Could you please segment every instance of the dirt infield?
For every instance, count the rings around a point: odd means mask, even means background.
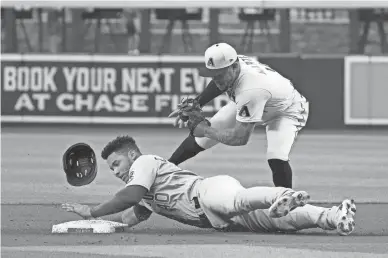
[[[313,202],[325,201],[324,207],[348,197],[354,198],[358,204],[357,229],[351,236],[341,237],[332,232],[325,232],[321,230],[308,230],[293,234],[224,233],[190,227],[153,215],[150,220],[123,233],[107,235],[50,235],[52,224],[79,219],[76,215],[60,211],[58,204],[65,201],[75,201],[83,203],[97,203],[107,199],[123,185],[108,172],[108,167],[99,159],[99,170],[96,180],[89,186],[79,188],[69,187],[61,170],[61,155],[66,147],[78,141],[89,142],[98,153],[105,143],[119,134],[130,134],[136,139],[144,153],[152,153],[168,157],[187,133],[173,129],[111,128],[91,128],[61,127],[2,127],[1,215],[2,257],[68,257],[72,255],[78,257],[222,257],[388,257],[388,222],[385,217],[388,212],[387,178],[388,134],[382,131],[361,131],[320,133],[307,131],[301,135],[292,154],[295,188],[309,190]],[[259,130],[247,147],[229,147],[220,145],[187,162],[183,166],[203,175],[229,174],[235,176],[245,185],[271,185],[271,174],[265,159],[265,136]],[[246,166],[248,160],[253,163]]]
[[[48,205],[2,205],[2,246],[5,257],[22,257],[27,253],[31,255],[31,251],[36,251],[36,255],[32,253],[32,257],[52,257],[53,254],[64,257],[70,253],[83,253],[80,257],[89,254],[104,255],[143,254],[143,256],[132,256],[136,257],[180,257],[168,249],[160,251],[160,256],[149,256],[147,249],[154,252],[169,246],[173,249],[186,247],[191,250],[206,248],[201,256],[192,256],[187,254],[187,257],[208,257],[206,249],[210,247],[217,249],[219,253],[213,257],[218,257],[224,251],[233,256],[236,252],[232,247],[238,248],[245,247],[257,248],[258,252],[264,254],[270,249],[291,252],[291,256],[299,257],[319,251],[317,256],[334,257],[332,252],[336,252],[339,257],[358,257],[370,257],[366,254],[388,254],[388,224],[386,217],[388,210],[388,205],[366,204],[358,205],[357,228],[351,236],[341,237],[330,231],[325,231],[317,229],[304,231],[293,234],[267,234],[237,233],[225,233],[191,227],[154,215],[147,221],[125,232],[107,235],[87,234],[51,235],[51,225],[80,218],[72,214],[62,212],[58,206]]]

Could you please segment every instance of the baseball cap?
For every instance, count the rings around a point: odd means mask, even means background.
[[[237,52],[233,47],[226,43],[218,43],[211,46],[206,50],[204,55],[205,57],[205,63],[206,67],[199,69],[199,75],[203,77],[213,77],[221,73],[228,67],[234,63],[237,59]]]

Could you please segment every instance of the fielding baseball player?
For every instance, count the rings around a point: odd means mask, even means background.
[[[299,131],[305,126],[308,117],[309,105],[305,97],[300,94],[289,80],[271,68],[252,58],[237,54],[234,48],[225,43],[219,43],[208,48],[205,53],[206,68],[199,71],[202,77],[211,77],[212,80],[206,89],[197,98],[183,101],[180,109],[172,113],[170,117],[179,112],[182,113],[182,109],[187,110],[188,102],[196,102],[188,104],[203,106],[211,100],[225,91],[231,101],[222,108],[210,119],[210,123],[201,123],[197,124],[200,114],[186,111],[186,118],[179,115],[176,125],[189,117],[193,128],[191,135],[187,138],[183,142],[168,160],[177,165],[203,151],[212,147],[220,142],[227,145],[236,146],[246,145],[256,124],[266,126],[267,146],[267,159],[273,174],[273,185],[292,188],[292,171],[289,161],[289,154]]]
[[[342,235],[348,235],[353,231],[355,223],[353,217],[356,211],[356,207],[353,201],[345,199],[339,207],[326,208],[308,205],[309,196],[306,192],[280,187],[260,187],[244,188],[235,178],[225,175],[204,178],[190,171],[181,169],[172,163],[156,155],[145,155],[141,153],[133,138],[125,135],[112,140],[103,150],[101,156],[106,160],[114,175],[124,181],[126,186],[121,190],[110,200],[94,207],[79,204],[69,203],[62,204],[62,208],[67,211],[76,213],[85,218],[101,218],[124,223],[132,226],[149,218],[152,212],[189,225],[205,228],[214,228],[220,230],[249,230],[253,232],[295,231],[309,228],[336,229]]]

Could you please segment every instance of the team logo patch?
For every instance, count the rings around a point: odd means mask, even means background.
[[[134,171],[133,170],[129,172],[128,181],[127,183],[131,182],[133,180],[134,176]]]
[[[250,117],[250,113],[248,107],[244,105],[239,112],[239,116],[244,117]]]
[[[207,61],[207,66],[215,67],[213,66],[215,66],[214,63],[213,58],[209,58],[208,63]]]

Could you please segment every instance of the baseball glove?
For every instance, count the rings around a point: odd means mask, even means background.
[[[177,114],[178,115],[176,123],[179,119],[185,122],[187,122],[187,125],[190,130],[190,134],[193,135],[193,133],[198,124],[204,121],[210,126],[210,122],[206,119],[204,115],[203,116],[202,108],[197,99],[189,98],[187,98],[182,100],[180,104],[178,105],[178,109],[169,115],[169,117],[170,117]]]
[[[88,144],[82,143],[78,143],[69,147],[63,155],[63,167],[68,183],[73,186],[81,186],[89,184],[94,180],[97,174],[97,163],[96,156],[92,148]]]

